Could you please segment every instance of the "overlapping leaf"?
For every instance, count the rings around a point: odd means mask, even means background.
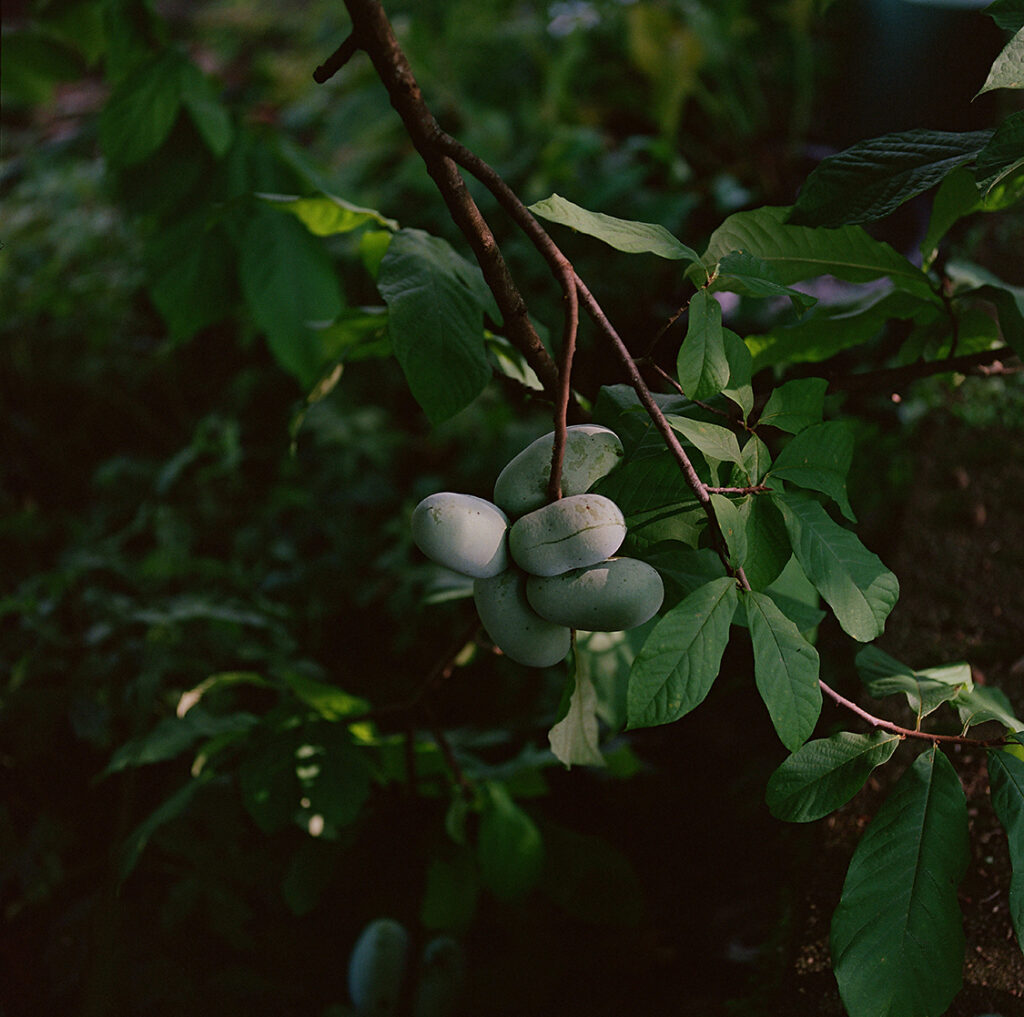
[[[758,423],[773,426],[790,433],[796,434],[822,420],[824,401],[828,383],[824,378],[805,378],[792,380],[774,388],[760,415]]]
[[[766,480],[770,484],[773,479],[783,480],[803,488],[823,492],[834,500],[846,518],[852,521],[857,521],[847,497],[846,478],[852,463],[854,439],[850,425],[844,421],[829,421],[808,427],[795,435],[776,458],[769,471]]]
[[[856,848],[831,926],[832,964],[849,1017],[936,1017],[944,1012],[961,987],[965,939],[956,890],[969,860],[967,804],[958,776],[946,757],[934,747],[922,753],[893,789]]]
[[[1024,949],[1024,761],[1007,751],[992,749],[987,753],[987,760],[993,807],[1006,832],[1012,868],[1012,875],[1009,896],[1011,916],[1019,943]]]
[[[821,818],[848,802],[864,784],[873,769],[889,760],[901,741],[900,736],[878,730],[866,735],[843,731],[828,738],[811,741],[799,748],[776,769],[769,780],[766,791],[766,801],[773,816],[779,819],[792,822],[810,822]]]
[[[730,367],[724,344],[721,306],[705,289],[701,289],[692,298],[689,309],[688,329],[677,358],[677,372],[679,384],[690,399],[705,399],[721,391],[729,381]]]
[[[859,675],[872,696],[879,698],[895,694],[906,694],[908,703],[920,719],[932,712],[943,703],[956,699],[974,687],[969,665],[962,663],[917,671],[897,660],[874,646],[867,646],[858,653],[855,662]]]

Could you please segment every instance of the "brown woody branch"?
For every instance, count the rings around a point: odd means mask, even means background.
[[[896,391],[919,379],[945,373],[979,374],[986,375],[1015,372],[1018,368],[1005,366],[1004,361],[1016,359],[1013,351],[1005,347],[930,361],[920,361],[899,367],[830,377],[828,392]]]

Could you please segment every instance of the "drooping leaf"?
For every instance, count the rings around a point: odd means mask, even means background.
[[[708,458],[720,462],[727,462],[742,464],[743,459],[735,433],[727,428],[714,424],[677,415],[667,415],[666,418],[673,429],[682,435]]]
[[[818,302],[817,298],[782,284],[769,263],[745,251],[733,251],[723,256],[718,263],[718,272],[709,289],[716,292],[724,290],[743,295],[761,298],[785,296],[789,298],[799,313]]]
[[[774,479],[780,479],[803,488],[823,492],[834,500],[846,518],[855,523],[856,519],[847,497],[846,478],[852,463],[854,439],[850,425],[842,420],[811,425],[794,436],[776,458],[767,475],[766,482],[770,485]]]
[[[246,228],[239,269],[243,293],[257,325],[263,330],[275,359],[308,390],[315,383],[327,361],[321,342],[310,324],[335,319],[342,307],[339,287],[333,266],[326,252],[297,221],[263,209],[257,209]]]
[[[661,225],[636,222],[615,218],[602,213],[588,211],[555,193],[529,207],[530,211],[540,217],[601,240],[610,246],[626,253],[651,253],[670,260],[684,260],[699,264],[701,256],[679,241]]]
[[[734,567],[743,567],[747,554],[746,519],[734,502],[724,495],[713,492],[710,496],[719,528],[727,545],[730,564]]]
[[[708,272],[712,271],[722,257],[736,250],[743,250],[767,263],[783,286],[827,273],[856,284],[884,277],[890,278],[897,287],[927,296],[932,293],[929,281],[925,274],[886,243],[875,241],[859,226],[847,226],[831,229],[789,225],[785,221],[790,209],[784,207],[765,207],[754,210],[734,213],[712,234],[702,262]]]
[[[702,702],[717,676],[738,600],[735,580],[729,576],[706,583],[668,612],[654,628],[636,658],[630,671],[627,702],[629,728],[645,727],[668,723],[680,718]]]
[[[753,643],[755,682],[781,741],[791,751],[796,751],[812,733],[821,710],[822,696],[818,680],[819,660],[817,652],[798,630],[796,625],[781,612],[770,596],[754,591],[745,591],[743,595],[748,625]]]
[[[543,871],[544,847],[541,835],[533,821],[513,800],[506,787],[499,782],[489,782],[486,787],[486,800],[480,820],[477,844],[477,855],[484,885],[501,901],[508,902],[522,898],[537,884]]]
[[[944,1012],[961,987],[965,939],[956,890],[969,860],[967,804],[958,776],[946,757],[933,746],[921,754],[898,782],[864,834],[855,851],[832,923],[831,938],[833,965],[842,998],[850,1017],[934,1017]]]
[[[771,496],[782,512],[795,555],[805,573],[831,607],[844,631],[861,642],[870,642],[882,633],[885,621],[899,596],[899,585],[896,578],[873,553],[866,549],[855,534],[835,523],[818,502],[787,495],[776,494]]]
[[[984,13],[990,16],[998,26],[1005,31],[1016,32],[1024,27],[1024,0],[996,0],[984,8]]]
[[[229,112],[221,101],[216,88],[210,79],[192,61],[186,60],[180,64],[180,79],[181,99],[188,111],[197,129],[210,150],[218,158],[223,157],[231,146],[234,134]]]
[[[979,191],[980,184],[976,184],[973,173],[966,167],[960,167],[946,176],[936,192],[928,227],[920,248],[925,266],[931,265],[937,253],[939,243],[954,223],[979,208],[982,200]]]
[[[724,350],[729,368],[729,380],[722,390],[723,394],[740,408],[745,419],[750,415],[754,404],[753,390],[751,385],[752,373],[752,355],[744,342],[736,333],[724,327],[722,333]]]
[[[788,222],[796,225],[833,227],[870,222],[884,217],[911,198],[937,184],[951,171],[976,157],[991,137],[991,131],[949,132],[915,129],[866,140],[823,160],[804,182]]]
[[[821,818],[845,804],[859,791],[874,768],[884,763],[891,757],[901,740],[898,735],[877,730],[867,734],[840,732],[828,738],[808,742],[786,759],[770,777],[766,791],[766,802],[773,816],[788,822],[810,822]]]
[[[701,289],[692,297],[689,308],[688,329],[677,358],[677,369],[679,384],[690,399],[705,399],[720,392],[728,383],[730,374],[729,362],[726,354],[723,335],[721,306],[705,289]]]
[[[358,206],[332,194],[323,193],[318,195],[303,197],[286,195],[262,194],[257,195],[272,207],[292,213],[316,236],[327,236],[347,233],[367,225],[375,224],[391,232],[398,231],[399,225],[396,221],[385,217],[379,211]]]
[[[762,495],[748,495],[735,504],[743,518],[747,547],[743,566],[748,581],[754,590],[763,590],[777,579],[791,557],[792,551],[787,531],[781,515],[771,499]]]
[[[990,749],[987,754],[987,761],[993,807],[1007,835],[1012,871],[1009,898],[1011,916],[1019,944],[1024,948],[1024,761],[1006,750]]]
[[[1006,344],[1018,355],[1024,356],[1024,288],[1008,284],[981,266],[964,261],[951,259],[946,266],[946,274],[955,284],[959,296],[975,297],[990,302],[998,311],[1000,331]]]
[[[992,66],[985,83],[977,95],[1000,88],[1017,89],[1024,87],[1024,28],[1018,30],[997,57]]]
[[[548,739],[552,752],[568,769],[574,764],[600,766],[605,765],[599,745],[599,730],[597,712],[597,695],[587,667],[589,655],[575,653],[574,686],[569,700],[567,712],[548,732]]]
[[[917,715],[919,721],[943,703],[953,700],[974,686],[969,665],[963,663],[919,671],[913,669],[873,646],[866,646],[856,655],[855,664],[861,679],[872,696],[878,698],[896,694],[905,694],[909,705]]]
[[[990,141],[978,156],[975,174],[978,189],[987,199],[997,187],[1019,170],[1024,161],[1024,110],[1018,110],[1005,118],[996,129]]]
[[[114,166],[132,166],[142,161],[155,152],[167,138],[177,117],[181,101],[180,85],[182,57],[170,49],[138,66],[115,87],[100,116],[100,138],[106,156]]]
[[[993,720],[1002,724],[1010,731],[1016,731],[1024,728],[1024,721],[1015,716],[1012,705],[1007,696],[999,688],[975,685],[967,689],[962,689],[952,701],[965,728]]]
[[[824,378],[804,378],[786,382],[773,390],[758,420],[758,425],[769,425],[794,434],[821,422],[823,414],[825,396],[828,384]]]
[[[413,395],[433,424],[440,423],[466,407],[479,395],[492,375],[483,340],[483,306],[464,278],[472,269],[445,241],[422,231],[404,229],[395,234],[381,262],[377,285],[389,309],[388,332],[396,355]]]

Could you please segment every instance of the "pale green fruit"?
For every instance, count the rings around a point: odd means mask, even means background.
[[[369,923],[359,936],[350,956],[348,972],[349,993],[358,1017],[392,1017],[397,1011],[407,962],[408,934],[400,922],[387,918],[380,918]]]
[[[611,499],[596,494],[582,494],[560,499],[522,517],[513,524],[509,532],[509,550],[513,559],[520,568],[533,575],[552,576],[600,562],[614,554],[625,540],[626,526],[622,512]]]
[[[470,577],[483,578],[496,575],[507,568],[506,536],[508,520],[504,512],[487,500],[470,495],[447,492],[441,492],[429,496],[419,503],[412,514],[412,533],[414,541],[423,553],[437,563]]]
[[[568,426],[561,476],[562,497],[585,493],[599,479],[609,473],[623,458],[623,445],[614,431],[599,425],[584,424]],[[554,431],[537,439],[515,456],[498,475],[494,490],[494,502],[513,517],[535,510],[547,502],[547,486],[550,478]]]
[[[530,576],[527,581],[527,598],[533,609],[548,621],[587,631],[617,631],[629,629],[644,623],[656,614],[664,599],[663,581],[657,570],[645,562],[627,557],[620,557],[551,577]]]
[[[510,569],[500,575],[476,580],[474,584],[474,600],[481,622],[493,642],[512,660],[527,666],[538,667],[552,666],[564,659],[571,646],[571,633],[568,627],[556,625],[542,618],[529,606],[525,591],[526,576],[514,569]]]

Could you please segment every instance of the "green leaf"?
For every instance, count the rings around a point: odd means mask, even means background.
[[[316,236],[328,236],[348,233],[370,224],[380,225],[386,231],[398,231],[399,225],[396,221],[385,217],[378,211],[352,204],[339,197],[325,192],[315,196],[303,197],[285,195],[261,194],[256,195],[274,208],[292,213]],[[390,235],[385,231],[384,237],[390,243]]]
[[[771,495],[782,512],[796,558],[807,576],[831,607],[844,631],[859,641],[868,643],[883,632],[885,620],[895,604],[899,594],[898,580],[872,552],[868,551],[853,533],[835,523],[818,502],[787,495]]]
[[[1024,0],[996,0],[984,8],[984,13],[990,16],[1001,29],[1011,32],[1016,32],[1024,27]]]
[[[342,302],[334,268],[325,250],[297,221],[257,208],[246,229],[239,268],[244,296],[256,322],[266,335],[268,344],[279,365],[297,379],[307,391],[316,382],[328,360],[319,337],[311,327],[312,323],[332,320],[340,313]]]
[[[114,89],[100,116],[100,138],[106,156],[114,166],[129,166],[141,162],[156,151],[167,138],[177,117],[181,100],[180,88],[182,58],[172,51],[165,51],[162,55],[152,58],[136,68]]]
[[[1013,714],[1013,707],[1005,693],[996,688],[974,685],[967,690],[960,691],[953,701],[964,728],[994,720],[1002,724],[1010,731],[1016,731],[1024,728],[1024,722]]]
[[[732,473],[731,484],[738,487],[755,486],[761,482],[769,469],[772,461],[769,449],[757,434],[751,433],[741,450],[743,462],[735,466]]]
[[[802,430],[792,438],[775,460],[766,477],[767,483],[780,479],[804,488],[825,493],[836,502],[845,517],[854,523],[856,519],[847,497],[846,478],[852,463],[854,440],[852,428],[847,422],[833,421],[813,425]]]
[[[741,338],[729,329],[723,328],[722,332],[724,351],[728,363],[729,373],[728,383],[722,390],[723,394],[740,408],[745,419],[750,415],[754,404],[753,390],[751,385],[752,373],[752,357],[749,349]]]
[[[680,600],[701,588],[709,582],[723,577],[725,569],[718,555],[709,548],[696,549],[672,540],[667,540],[645,549],[643,559],[657,569],[668,586],[675,586],[681,593]]]
[[[958,297],[970,296],[985,300],[994,305],[998,312],[1000,330],[1007,345],[1020,356],[1024,356],[1024,289],[1004,282],[986,269],[968,262],[952,260],[946,264],[946,274],[956,285]]]
[[[944,1012],[961,987],[965,940],[956,889],[963,876],[969,859],[967,804],[958,776],[946,757],[934,747],[921,754],[893,789],[856,848],[832,923],[831,939],[833,966],[848,1017],[936,1017]]]
[[[709,289],[716,292],[722,290],[757,298],[787,296],[799,313],[818,302],[817,298],[784,285],[778,280],[774,271],[769,263],[745,251],[733,251],[723,256],[718,263],[718,271]]]
[[[1024,163],[1024,110],[1018,110],[1005,118],[996,129],[994,135],[978,157],[975,174],[978,189],[986,199],[996,188],[1019,170]]]
[[[997,57],[992,66],[985,83],[977,95],[1000,88],[1019,89],[1024,87],[1024,28],[1020,28]]]
[[[364,713],[371,708],[367,700],[348,694],[338,687],[314,679],[298,671],[288,670],[283,673],[284,681],[294,694],[324,719],[328,721],[341,720]]]
[[[815,228],[791,225],[784,222],[789,210],[785,207],[766,207],[733,214],[713,233],[703,259],[705,269],[711,273],[721,258],[735,250],[743,250],[767,263],[783,285],[829,273],[848,282],[861,283],[888,276],[898,287],[927,296],[931,294],[930,281],[923,272],[887,244],[874,240],[859,226],[844,226],[837,229]]]
[[[773,599],[787,617],[794,621],[800,631],[809,636],[826,616],[820,605],[821,599],[817,590],[807,577],[795,556],[790,556],[779,575],[765,590]]]
[[[819,423],[822,419],[828,381],[820,378],[805,378],[786,382],[773,390],[758,420],[758,425],[769,425],[793,434]]]
[[[211,80],[192,61],[184,60],[180,66],[180,82],[181,98],[201,136],[213,154],[218,158],[224,157],[231,145],[234,134],[230,116],[227,109],[220,99],[218,91]]]
[[[747,555],[746,519],[737,506],[731,499],[722,494],[712,493],[710,496],[719,528],[728,548],[730,564],[734,567],[743,567]]]
[[[420,920],[424,928],[434,931],[465,931],[471,925],[479,897],[480,875],[473,851],[466,846],[446,845],[446,850],[432,857],[428,865],[424,893],[420,907]]]
[[[668,612],[654,628],[634,661],[630,672],[627,698],[628,728],[653,726],[677,720],[700,704],[706,696],[718,673],[738,601],[735,579],[724,577],[705,584]]]
[[[537,884],[542,873],[544,857],[544,846],[540,832],[530,817],[516,805],[503,783],[492,782],[486,785],[486,800],[480,820],[477,844],[477,855],[484,884],[499,901],[509,902],[522,898]]]
[[[1012,869],[1009,899],[1011,916],[1019,944],[1024,948],[1024,761],[1006,750],[990,749],[987,754],[987,759],[992,805],[1000,822],[1006,831]]]
[[[893,291],[882,295],[871,293],[856,304],[814,309],[794,324],[781,325],[762,335],[748,335],[745,341],[752,354],[754,373],[775,365],[824,361],[849,348],[871,341],[880,334],[890,319],[925,321],[937,320],[945,314],[940,299],[934,293],[924,294]]]
[[[911,198],[937,184],[951,171],[976,157],[991,137],[991,130],[960,133],[915,129],[866,140],[823,160],[808,177],[801,190],[788,222],[795,225],[834,227],[877,220],[887,215]]]
[[[568,769],[574,764],[600,766],[605,765],[599,746],[599,733],[597,712],[598,706],[597,694],[587,667],[588,655],[574,653],[573,689],[569,699],[567,713],[548,731],[548,739],[552,752]]]
[[[492,374],[483,339],[483,305],[465,281],[472,268],[445,241],[419,230],[404,229],[395,234],[380,264],[378,287],[389,309],[388,331],[396,355],[414,397],[435,426],[468,406],[485,388]]]
[[[636,222],[615,218],[602,213],[591,212],[578,206],[555,193],[549,197],[529,206],[529,210],[540,217],[601,240],[610,246],[626,253],[651,253],[668,260],[685,260],[699,264],[701,259],[697,253],[679,241],[661,225]]]
[[[371,772],[364,751],[354,744],[347,728],[339,724],[316,722],[305,727],[295,749],[295,767],[301,789],[301,798],[295,802],[296,810],[302,809],[302,821],[312,831],[325,824],[330,829],[348,826],[356,820],[370,794]]]
[[[963,663],[920,671],[916,671],[874,646],[866,646],[855,657],[855,664],[862,681],[871,695],[876,698],[905,693],[909,705],[918,717],[918,722],[943,703],[956,699],[974,686],[969,665]]]
[[[747,546],[743,567],[749,583],[754,590],[762,590],[776,580],[790,559],[792,551],[786,527],[779,511],[769,498],[762,495],[749,495],[735,503],[743,519]]]
[[[819,684],[819,658],[816,650],[803,636],[792,621],[783,615],[770,596],[754,591],[744,591],[747,621],[753,643],[755,682],[781,741],[791,751],[797,750],[812,733],[821,710],[822,696]]]
[[[689,307],[688,329],[677,358],[677,369],[679,384],[690,399],[705,399],[720,392],[729,382],[730,368],[724,344],[721,308],[718,302],[704,289],[700,289],[692,298]]]
[[[979,208],[982,200],[978,193],[980,185],[976,185],[973,174],[965,167],[960,167],[946,176],[936,192],[928,227],[920,248],[925,266],[931,265],[937,253],[939,243],[955,222]]]
[[[720,462],[743,463],[743,458],[734,432],[719,425],[676,415],[665,415],[673,430],[683,435],[688,441],[708,458]]]
[[[877,730],[865,735],[844,731],[827,738],[808,742],[782,763],[770,777],[766,791],[766,801],[773,817],[790,822],[810,822],[821,818],[845,804],[859,791],[874,768],[886,762],[901,742],[899,735]]]
[[[183,342],[203,328],[227,317],[235,306],[237,291],[232,269],[237,253],[225,230],[218,225],[209,223],[206,210],[201,210],[180,220],[168,223],[150,241],[146,250],[150,280],[150,296],[167,325],[172,342]]]

